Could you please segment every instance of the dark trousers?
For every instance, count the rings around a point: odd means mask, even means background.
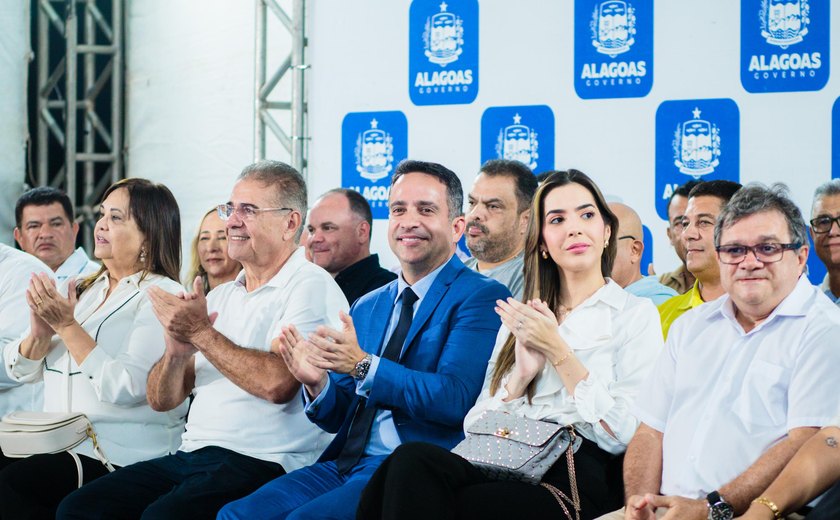
[[[840,480],[826,491],[818,505],[806,516],[807,520],[835,520],[840,518]]]
[[[363,492],[357,512],[357,520],[385,519],[418,520],[439,519],[478,520],[522,518],[565,518],[563,510],[551,492],[543,487],[519,482],[491,480],[466,460],[438,446],[422,443],[411,443],[400,446],[378,469]],[[577,483],[581,502],[581,519],[590,519],[621,507],[623,499],[622,484],[615,467],[620,462],[585,438],[574,458]],[[564,455],[544,476],[543,481],[554,486],[571,498],[567,461]],[[567,505],[573,517],[574,510]]]
[[[67,519],[121,519],[125,518],[164,519],[213,519],[221,507],[252,492],[267,482],[286,473],[281,465],[253,458],[219,447],[208,447],[192,452],[183,452],[127,466],[71,494],[60,504],[56,518]]]
[[[10,459],[4,457],[5,468],[0,473],[0,518],[7,520],[30,519],[54,519],[57,508],[62,499],[78,488],[78,472],[76,463],[72,456],[66,452],[54,454],[34,455],[26,458]],[[83,473],[83,481],[86,484],[109,473],[99,460],[80,455]]]

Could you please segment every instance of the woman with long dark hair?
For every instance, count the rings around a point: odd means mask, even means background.
[[[526,242],[524,301],[497,301],[497,311],[503,323],[487,370],[484,387],[476,403],[465,419],[466,432],[488,410],[498,410],[526,418],[572,426],[582,442],[570,462],[564,454],[544,475],[540,485],[491,478],[463,458],[437,446],[417,443],[402,445],[383,463],[364,491],[357,518],[414,519],[566,518],[579,505],[581,519],[593,518],[620,507],[623,501],[619,459],[639,423],[628,410],[637,389],[663,345],[657,310],[650,301],[632,296],[608,278],[615,257],[617,222],[596,185],[585,174],[574,170],[551,173],[535,194]]]
[[[47,276],[33,276],[26,297],[30,311],[30,330],[22,339],[7,345],[3,352],[7,372],[13,379],[25,383],[44,381],[44,412],[83,412],[91,422],[98,446],[89,438],[72,450],[53,454],[34,455],[9,464],[0,473],[0,518],[54,518],[57,505],[69,492],[117,467],[174,452],[179,445],[186,412],[186,403],[167,413],[153,412],[146,399],[146,381],[149,371],[165,351],[164,333],[147,296],[148,287],[157,286],[174,293],[184,290],[177,281],[181,262],[179,207],[167,187],[134,177],[117,182],[105,192],[94,232],[94,256],[103,263],[99,272],[84,280],[69,282],[66,296]]]

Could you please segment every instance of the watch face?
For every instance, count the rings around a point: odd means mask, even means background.
[[[710,507],[709,512],[709,520],[732,520],[734,516],[734,508],[729,504],[725,502],[720,502]]]

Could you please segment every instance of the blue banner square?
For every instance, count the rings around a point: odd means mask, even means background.
[[[822,89],[827,83],[830,70],[830,0],[741,0],[741,38],[740,73],[743,89],[753,93],[804,91],[814,91]]]
[[[407,157],[408,131],[407,119],[401,111],[384,111],[382,112],[366,112],[348,113],[344,118],[342,124],[342,187],[352,189],[362,194],[369,202],[374,219],[388,219],[388,201],[391,177],[397,164]]]
[[[831,138],[832,178],[840,178],[840,98],[837,99],[833,105],[832,112]]]
[[[574,27],[574,47],[575,89],[578,97],[587,99],[644,97],[650,92],[653,82],[653,0],[634,0],[630,1],[612,0],[605,1],[593,0],[577,0],[575,4]]]
[[[491,107],[485,110],[481,119],[481,163],[493,159],[507,159],[520,161],[536,173],[554,169],[555,125],[554,115],[551,109],[544,105],[534,105],[532,106],[519,106]]]
[[[409,92],[411,101],[416,105],[470,104],[477,97],[479,82],[479,8],[477,0],[455,0],[445,1],[413,0],[409,10]]]
[[[659,105],[656,113],[655,132],[655,197],[657,214],[667,222],[667,204],[674,189],[692,179],[714,180],[721,179],[739,182],[740,138],[739,108],[732,99],[667,100]]]

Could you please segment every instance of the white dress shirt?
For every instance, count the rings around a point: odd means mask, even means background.
[[[638,425],[638,421],[629,411],[638,389],[663,347],[660,319],[656,308],[650,300],[631,295],[609,278],[607,284],[570,312],[558,328],[560,335],[572,350],[575,356],[589,371],[588,377],[577,384],[573,396],[569,394],[555,368],[548,361],[536,380],[535,392],[530,405],[524,396],[505,403],[508,394],[505,388],[509,374],[504,377],[501,385],[494,396],[489,395],[490,382],[499,354],[509,332],[503,325],[500,330],[487,370],[483,388],[474,407],[468,413],[464,422],[466,432],[485,410],[501,410],[532,419],[546,420],[567,425],[574,425],[578,433],[597,444],[604,450],[615,454],[624,452]],[[601,424],[602,420],[609,426],[614,435],[607,432]]]
[[[676,320],[670,329],[665,349],[639,394],[634,410],[641,421],[663,433],[663,471],[661,489],[662,494],[699,498],[731,481],[743,472],[793,428],[825,426],[837,413],[837,389],[840,384],[840,350],[836,343],[840,330],[840,310],[802,275],[793,290],[764,321],[747,333],[736,320],[733,303],[728,295],[693,309]]]
[[[56,279],[60,282],[73,278],[79,279],[95,273],[100,269],[100,264],[89,259],[83,248],[79,247],[56,269],[55,274]]]
[[[25,296],[32,274],[42,272],[54,276],[51,269],[34,256],[0,243],[0,349],[21,336],[29,326],[30,312]],[[22,385],[10,377],[5,370],[0,370],[0,416],[15,410],[40,410],[42,406],[43,384]]]
[[[252,457],[281,464],[287,472],[312,464],[333,438],[304,416],[302,400],[296,396],[285,404],[274,404],[250,394],[230,381],[199,352],[195,359],[195,396],[181,447],[182,451],[191,452],[207,446],[219,446]],[[344,295],[334,280],[325,270],[306,260],[303,248],[298,248],[275,276],[266,284],[251,292],[246,291],[244,270],[233,281],[218,286],[208,294],[208,311],[220,313],[213,327],[238,346],[269,352],[271,341],[277,337],[282,326],[293,324],[305,338],[321,324],[340,329],[339,311],[347,312],[349,307]]]
[[[148,274],[141,280],[142,272],[122,279],[108,297],[109,279],[106,271],[80,297],[74,313],[77,322],[97,343],[80,365],[75,362],[58,336],[52,337],[52,348],[43,360],[29,360],[18,352],[23,337],[7,345],[4,351],[5,368],[12,377],[22,382],[44,381],[44,411],[53,412],[74,411],[84,413],[93,424],[103,452],[113,464],[121,466],[165,455],[175,450],[179,443],[187,407],[186,402],[168,412],[155,412],[146,401],[146,379],[151,368],[162,356],[165,349],[163,328],[153,312],[147,292],[149,287],[156,286],[170,293],[182,292],[182,288],[177,282],[160,275]],[[92,444],[89,438],[73,451],[94,458]]]

